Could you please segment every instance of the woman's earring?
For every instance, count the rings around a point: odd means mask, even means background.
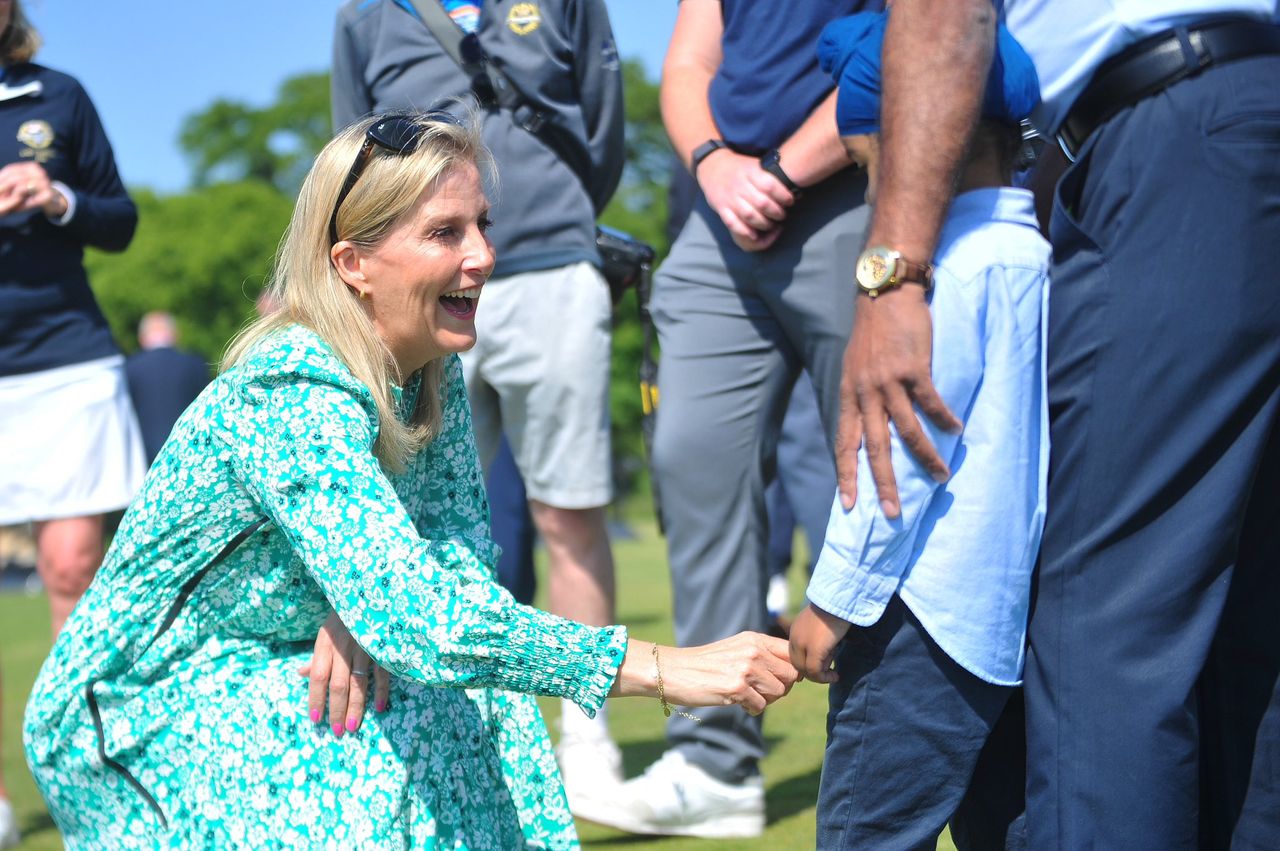
[[[368,294],[366,290],[362,288],[358,291],[359,295],[359,299],[363,301],[368,301]]]

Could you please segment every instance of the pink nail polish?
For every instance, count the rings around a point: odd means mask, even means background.
[[[321,714],[319,710],[314,710],[310,713],[310,717],[313,724],[319,724],[321,719]]]
[[[387,703],[384,701],[378,701],[375,706],[375,711],[379,713],[385,712],[387,708]]]
[[[336,738],[341,738],[343,734],[343,726],[339,723],[335,723],[332,725],[332,729]]]
[[[353,718],[349,718],[346,723],[346,727],[347,731],[354,733],[358,728],[358,724],[357,720]]]

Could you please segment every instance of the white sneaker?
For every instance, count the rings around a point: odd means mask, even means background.
[[[610,796],[595,796],[574,812],[575,816],[630,833],[658,835],[676,835],[709,838],[745,838],[761,836],[765,825],[764,789],[762,779],[758,776],[735,785],[721,782],[687,761],[678,750],[669,750],[640,776],[623,784]]]
[[[570,733],[562,735],[556,753],[571,812],[577,816],[580,806],[590,807],[595,799],[602,795],[611,796],[622,783],[621,753],[616,744],[606,736],[583,736]]]
[[[766,609],[770,617],[774,619],[784,616],[788,613],[789,605],[789,587],[787,577],[784,573],[772,575],[768,583],[766,597]]]
[[[20,836],[17,827],[16,817],[8,800],[0,799],[0,848],[10,848],[16,846],[20,840]]]
[[[775,573],[769,579],[769,590],[764,595],[764,608],[769,613],[769,617],[776,619],[785,616],[788,608],[791,608],[791,589],[787,585],[787,573]]]

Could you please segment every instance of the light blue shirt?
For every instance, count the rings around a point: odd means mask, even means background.
[[[1097,68],[1105,60],[1137,41],[1173,27],[1222,16],[1243,16],[1280,22],[1279,0],[1002,0],[996,0],[997,9],[1002,5],[1006,26],[1034,61],[1041,85],[1042,103],[1032,118],[1041,131],[1055,132]]]
[[[966,425],[959,436],[923,425],[954,475],[946,484],[938,484],[918,465],[893,431],[892,456],[902,509],[900,518],[888,521],[880,510],[865,450],[859,452],[857,505],[847,513],[835,499],[824,544],[806,595],[815,606],[859,626],[877,623],[893,594],[899,595],[935,641],[957,663],[988,683],[1016,685],[1021,679],[1031,577],[1043,527],[1048,451],[1048,414],[1044,386],[1049,247],[1038,231],[1030,191],[1012,188],[978,189],[955,197],[940,237],[930,309],[933,317],[932,377],[939,394]]]

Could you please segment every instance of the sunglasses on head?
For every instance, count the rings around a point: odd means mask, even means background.
[[[401,155],[416,149],[431,123],[441,123],[459,127],[464,126],[457,117],[442,109],[433,109],[424,113],[389,115],[377,121],[368,128],[361,146],[338,195],[329,223],[330,244],[334,245],[338,240],[336,217],[342,204],[366,168],[376,147]]]

